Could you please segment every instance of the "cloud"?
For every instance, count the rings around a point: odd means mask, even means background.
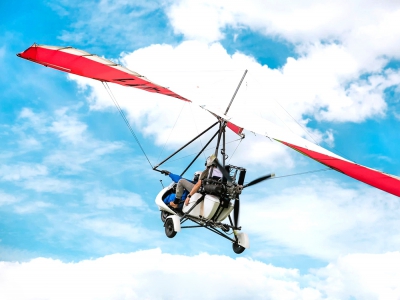
[[[55,260],[39,258],[26,263],[17,264],[13,263],[1,263],[2,278],[0,295],[2,299],[7,299],[12,295],[13,299],[47,298],[70,299],[83,296],[87,299],[124,299],[128,298],[163,299],[175,298],[179,299],[196,298],[218,299],[222,294],[231,299],[271,298],[282,299],[293,299],[297,297],[305,299],[317,299],[319,293],[313,289],[300,287],[298,281],[299,275],[298,270],[278,268],[255,261],[244,259],[234,259],[224,256],[215,256],[204,254],[192,257],[164,254],[160,250],[156,249],[128,254],[115,254],[94,260],[82,261],[78,263],[65,263]],[[225,281],[239,288],[227,289],[221,280]],[[183,266],[191,266],[187,271],[182,272],[182,268],[176,268],[176,262]],[[179,288],[170,288],[171,280],[179,283]],[[199,294],[198,289],[201,285],[208,287]],[[24,286],[24,289],[15,289],[15,285]],[[219,272],[209,271],[216,268]]]
[[[140,209],[144,209],[148,207],[146,203],[143,201],[142,197],[138,194],[126,191],[118,190],[112,190],[107,192],[99,190],[95,190],[85,194],[85,202],[90,205],[96,207],[100,209],[109,209],[115,207],[134,207]]]
[[[48,177],[38,177],[22,182],[21,185],[26,189],[30,189],[39,192],[62,193],[64,193],[70,192],[73,187],[73,186],[72,182],[70,180],[60,179]]]
[[[61,1],[56,4],[48,4],[55,12],[64,17],[66,15],[74,16],[71,20],[70,24],[59,34],[58,39],[67,43],[80,44],[87,45],[93,49],[95,44],[103,43],[103,37],[107,36],[107,43],[111,51],[115,51],[115,48],[123,49],[128,42],[131,45],[142,46],[150,44],[154,40],[171,40],[172,31],[168,26],[168,21],[163,10],[165,1],[136,1],[133,3],[124,0],[114,1],[105,0],[101,1],[89,1],[85,2],[75,1]]]
[[[66,143],[80,144],[85,142],[86,135],[87,125],[78,120],[76,116],[72,116],[66,115],[69,109],[65,107],[56,111],[55,110],[54,120],[53,120],[49,129],[50,132],[54,132],[60,139],[62,141]]]
[[[124,254],[114,254],[93,260],[65,263],[58,260],[43,258],[37,258],[27,262],[1,262],[0,297],[4,299],[35,299],[39,298],[60,299],[72,299],[84,297],[86,299],[204,299],[220,299],[222,294],[224,298],[235,299],[347,299],[353,297],[357,299],[397,299],[400,295],[400,252],[394,252],[383,254],[357,254],[344,256],[322,268],[311,270],[301,275],[298,270],[278,267],[242,257],[234,259],[226,256],[218,255],[201,254],[194,256],[174,255],[163,253],[156,249]],[[171,280],[178,282],[179,288],[171,288]],[[229,288],[223,283],[231,284],[235,289]],[[177,268],[177,263],[188,268]]]
[[[14,207],[15,212],[19,214],[26,214],[36,212],[52,206],[52,204],[46,202],[40,201],[37,201],[33,202],[20,204]]]
[[[14,195],[6,193],[0,190],[0,207],[4,205],[7,205],[16,203],[20,201],[21,199],[18,197],[17,197]]]
[[[399,270],[400,264],[400,254],[399,251],[381,254],[352,254],[341,257],[324,268],[313,271],[315,280],[312,285],[325,294],[336,299],[345,299],[351,296],[356,299],[398,299],[400,296],[400,274]]]
[[[298,254],[328,261],[343,255],[362,252],[377,253],[397,250],[400,246],[400,233],[398,229],[400,225],[400,205],[396,197],[366,186],[356,186],[357,189],[343,186],[321,175],[320,177],[312,176],[298,180],[292,188],[290,180],[278,194],[273,194],[267,190],[249,191],[241,196],[241,225],[246,232],[256,239],[260,249],[266,249],[261,255],[283,253]],[[263,191],[266,192],[266,196],[260,196]]]
[[[246,27],[270,37],[277,37],[298,44],[306,44],[321,41],[337,41],[347,43],[358,50],[362,48],[368,52],[390,52],[395,55],[394,46],[399,44],[395,37],[399,32],[398,27],[393,24],[400,12],[398,4],[390,1],[375,2],[370,1],[361,15],[359,11],[360,1],[346,2],[348,1],[324,2],[300,1],[294,4],[290,1],[281,1],[277,3],[273,1],[248,1],[245,6],[239,1],[213,1],[207,0],[199,2],[193,2],[186,0],[181,0],[173,3],[166,8],[171,23],[176,33],[180,33],[189,39],[207,40],[213,42],[222,38],[224,30],[228,27],[232,27],[240,33],[240,27]],[[205,18],[207,18],[207,31],[201,28]],[[371,48],[363,47],[370,44]],[[363,44],[359,44],[361,40]]]
[[[132,221],[131,224],[126,222],[116,221],[112,219],[103,218],[89,219],[90,218],[80,221],[79,225],[88,230],[90,230],[100,236],[120,239],[134,243],[150,241],[160,236],[160,233],[157,231],[153,231],[141,226],[138,222]]]
[[[5,181],[19,181],[29,179],[34,177],[47,175],[49,173],[47,167],[41,164],[23,163],[12,165],[2,165],[0,168],[0,178]]]
[[[18,123],[11,129],[21,137],[19,141],[20,149],[20,153],[24,153],[31,152],[43,147],[54,149],[43,155],[43,161],[42,172],[35,175],[47,175],[52,173],[56,168],[58,174],[68,174],[80,172],[85,169],[85,165],[107,155],[123,148],[125,146],[120,142],[105,142],[93,137],[87,125],[81,121],[78,112],[82,106],[82,102],[76,105],[67,107],[62,107],[56,110],[51,114],[45,114],[42,112],[35,112],[28,108],[23,108],[18,118]],[[21,164],[23,168],[16,166],[12,168],[15,170],[8,170],[15,177],[18,172],[23,172],[25,177],[29,176],[32,172],[26,169],[33,164]],[[60,146],[53,148],[55,142]],[[11,176],[7,174],[7,179]]]

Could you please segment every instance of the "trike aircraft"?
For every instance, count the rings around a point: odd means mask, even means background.
[[[238,224],[240,209],[240,195],[244,189],[268,179],[272,178],[275,174],[269,174],[245,184],[246,168],[226,164],[225,145],[226,147],[225,134],[228,128],[240,137],[244,137],[244,130],[256,133],[281,143],[322,164],[334,170],[396,196],[400,197],[400,178],[380,171],[363,166],[342,157],[326,149],[269,122],[255,123],[250,119],[243,116],[229,117],[229,109],[246,74],[245,72],[229,104],[225,110],[217,109],[207,105],[200,105],[172,91],[168,88],[155,84],[143,76],[111,61],[75,48],[34,44],[17,56],[54,69],[100,81],[104,84],[113,83],[128,87],[133,87],[149,92],[161,94],[198,105],[216,118],[216,122],[171,155],[152,168],[156,171],[165,173],[165,170],[160,169],[161,165],[194,141],[213,129],[215,133],[182,173],[181,177],[199,157],[213,140],[217,141],[212,161],[209,166],[213,170],[219,170],[221,177],[209,177],[202,180],[200,189],[190,199],[189,204],[176,209],[169,206],[163,201],[169,194],[175,193],[176,182],[162,189],[158,194],[155,201],[161,213],[161,218],[164,224],[166,234],[170,239],[183,228],[203,227],[231,241],[235,253],[241,253],[250,246],[249,239]],[[120,107],[116,105],[128,126],[132,130]],[[186,221],[192,221],[195,225],[186,225]]]

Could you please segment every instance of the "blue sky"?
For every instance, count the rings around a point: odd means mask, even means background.
[[[318,172],[288,177],[283,176],[324,169],[322,165],[307,159],[296,152],[249,132],[234,154],[238,141],[230,143],[228,151],[233,163],[248,168],[248,180],[273,171],[279,177],[248,190],[243,194],[241,224],[252,244],[239,258],[232,252],[230,243],[204,230],[181,231],[173,240],[166,237],[154,199],[161,187],[160,178],[166,185],[170,179],[152,171],[102,86],[95,82],[72,76],[19,59],[16,55],[34,43],[74,47],[115,60],[188,98],[193,95],[226,107],[245,68],[250,71],[231,109],[267,118],[305,137],[304,127],[324,147],[350,160],[400,177],[399,123],[400,119],[399,92],[400,76],[398,46],[400,6],[388,3],[374,4],[359,16],[356,1],[322,5],[301,1],[296,4],[250,1],[246,7],[236,2],[200,1],[196,3],[182,0],[142,2],[128,5],[125,1],[60,1],[56,4],[47,1],[0,4],[0,62],[3,71],[0,75],[1,98],[0,121],[1,150],[0,155],[0,272],[4,279],[0,293],[2,299],[28,299],[35,296],[53,298],[77,296],[64,290],[64,286],[76,287],[75,277],[84,280],[82,289],[90,298],[170,298],[170,293],[147,292],[152,275],[162,287],[165,276],[174,276],[185,283],[185,270],[176,270],[169,262],[178,260],[197,267],[190,271],[192,278],[204,278],[207,269],[220,262],[223,275],[235,282],[233,269],[247,274],[249,280],[235,283],[244,291],[230,296],[244,298],[299,299],[372,299],[399,294],[398,279],[390,291],[391,278],[399,278],[399,199],[333,171]],[[156,163],[212,121],[205,113],[175,99],[119,87],[111,86],[152,163]],[[96,270],[104,270],[104,294],[96,290],[96,275],[90,280],[77,274],[96,274]],[[210,287],[210,298],[226,295],[224,290],[211,282],[221,280],[212,276],[205,280]],[[171,172],[179,173],[191,157],[165,165]],[[31,270],[46,270],[37,275],[36,289],[24,279]],[[23,284],[32,295],[18,294],[11,287]],[[192,290],[183,288],[179,298],[198,297]],[[54,277],[54,289],[44,291],[38,288]],[[204,167],[201,159],[190,169],[189,174]],[[182,156],[197,153],[197,144],[190,147]],[[119,267],[106,274],[112,264]],[[228,141],[238,139],[230,133]],[[119,284],[111,278],[121,276]],[[68,272],[67,284],[62,284]]]

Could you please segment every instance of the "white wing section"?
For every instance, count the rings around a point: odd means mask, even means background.
[[[281,141],[296,145],[309,150],[317,152],[337,158],[343,160],[350,161],[342,157],[337,155],[332,152],[305,139],[292,133],[291,132],[257,116],[253,115],[251,117],[242,115],[240,116],[228,116],[224,115],[220,109],[207,105],[201,105],[202,108],[236,125],[244,128],[250,131],[264,136],[278,141]]]
[[[357,164],[338,155],[288,131],[268,121],[256,116],[247,117],[243,115],[237,116],[226,116],[217,109],[209,106],[200,106],[204,109],[236,125],[244,128],[255,133],[257,133],[275,140],[327,166],[348,176],[392,194],[400,197],[400,178],[395,176],[391,175]]]

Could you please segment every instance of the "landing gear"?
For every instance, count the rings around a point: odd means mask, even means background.
[[[227,231],[228,233],[230,229],[229,226],[225,225],[227,224],[222,224],[221,229],[225,232],[227,233]]]
[[[161,219],[164,224],[166,220],[169,215],[172,215],[168,212],[163,210],[161,212]]]
[[[178,232],[174,231],[174,226],[173,219],[171,218],[168,219],[167,218],[164,225],[165,229],[165,233],[168,238],[173,238],[176,234]]]
[[[236,242],[232,244],[233,251],[237,254],[241,254],[246,248],[245,248],[237,243],[238,242]]]

